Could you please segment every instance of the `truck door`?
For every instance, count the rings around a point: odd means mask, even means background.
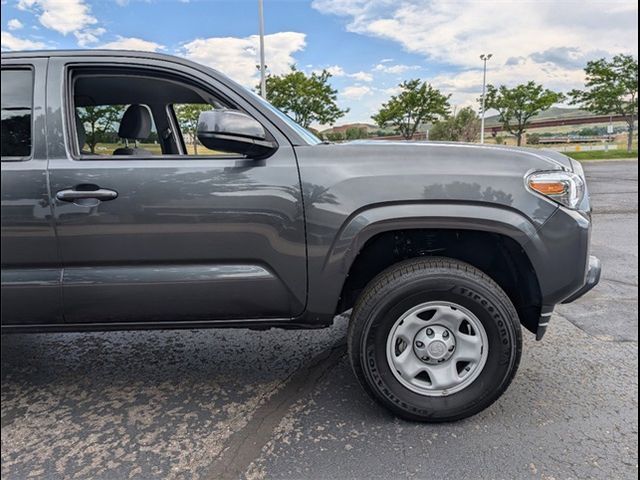
[[[49,139],[51,193],[64,268],[63,281],[65,320],[72,323],[159,322],[259,319],[289,319],[303,312],[306,298],[306,261],[303,210],[296,159],[289,141],[241,97],[202,71],[159,60],[115,57],[52,58],[49,69],[48,108],[57,116],[55,132]],[[239,109],[259,120],[280,147],[267,159],[246,158],[233,152],[210,151],[194,141],[194,110],[223,107]]]
[[[2,325],[9,325],[62,323],[61,296],[61,266],[58,255],[50,199],[47,182],[47,163],[45,137],[45,104],[46,58],[3,58],[1,77],[1,295]]]

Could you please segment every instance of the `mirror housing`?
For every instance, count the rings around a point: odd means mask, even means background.
[[[278,146],[267,138],[266,132],[260,123],[248,115],[237,110],[225,109],[216,109],[200,113],[197,126],[197,138],[206,148],[210,149],[243,154],[249,157],[264,157],[274,152]]]

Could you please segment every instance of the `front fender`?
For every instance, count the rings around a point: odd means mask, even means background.
[[[491,206],[479,204],[457,203],[438,203],[420,204],[411,204],[389,205],[368,208],[351,216],[338,233],[327,257],[323,270],[325,274],[347,273],[356,257],[368,240],[381,233],[395,230],[416,229],[452,229],[482,231],[500,234],[511,238],[524,248],[531,241],[535,241],[538,226],[529,219],[517,211],[499,206]]]
[[[318,272],[314,274],[310,264],[310,285],[309,310],[313,312],[325,312],[328,307],[335,311],[345,281],[352,265],[360,251],[369,240],[381,233],[397,230],[418,229],[448,229],[469,230],[495,233],[511,238],[520,245],[533,263],[533,258],[539,258],[535,251],[544,251],[536,232],[542,226],[516,210],[496,204],[489,205],[480,203],[458,202],[414,203],[388,204],[368,207],[356,212],[347,219],[337,233]]]

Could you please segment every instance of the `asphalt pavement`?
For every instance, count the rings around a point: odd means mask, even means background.
[[[1,473],[3,479],[58,478],[124,479],[128,478],[369,479],[422,478],[445,479],[533,479],[638,478],[638,161],[585,163],[594,207],[593,252],[604,261],[603,279],[597,289],[573,304],[559,307],[542,343],[526,333],[522,364],[514,381],[501,400],[477,416],[452,424],[429,425],[399,421],[369,399],[358,385],[348,365],[345,346],[346,318],[338,318],[332,328],[318,331],[266,331],[224,330],[3,335],[1,361]]]

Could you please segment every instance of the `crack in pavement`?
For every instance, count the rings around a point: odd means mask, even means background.
[[[632,191],[627,191],[607,192],[589,192],[589,196],[592,197],[602,196],[619,195],[637,194],[639,190],[636,190]]]
[[[608,277],[603,276],[601,280],[604,281],[615,283],[623,285],[637,288],[639,284],[635,283],[626,281]],[[637,297],[634,298],[637,300]]]
[[[205,477],[219,480],[236,479],[241,476],[255,459],[259,457],[263,447],[271,439],[274,430],[286,415],[289,409],[296,401],[312,392],[332,367],[336,366],[346,353],[346,342],[343,341],[319,354],[285,380],[285,386],[276,393],[256,410],[253,416],[255,420],[248,422],[246,426],[235,432],[229,437],[226,448],[214,459],[207,469]]]
[[[637,214],[639,210],[635,209],[594,209],[593,212],[594,215],[603,215],[624,214]]]
[[[587,335],[591,338],[601,342],[622,343],[638,343],[638,340],[636,339],[619,336],[599,335],[590,331],[582,326],[578,321],[576,321],[575,317],[564,312],[560,313],[557,310],[553,312],[553,317],[559,317],[570,323],[570,324]]]

